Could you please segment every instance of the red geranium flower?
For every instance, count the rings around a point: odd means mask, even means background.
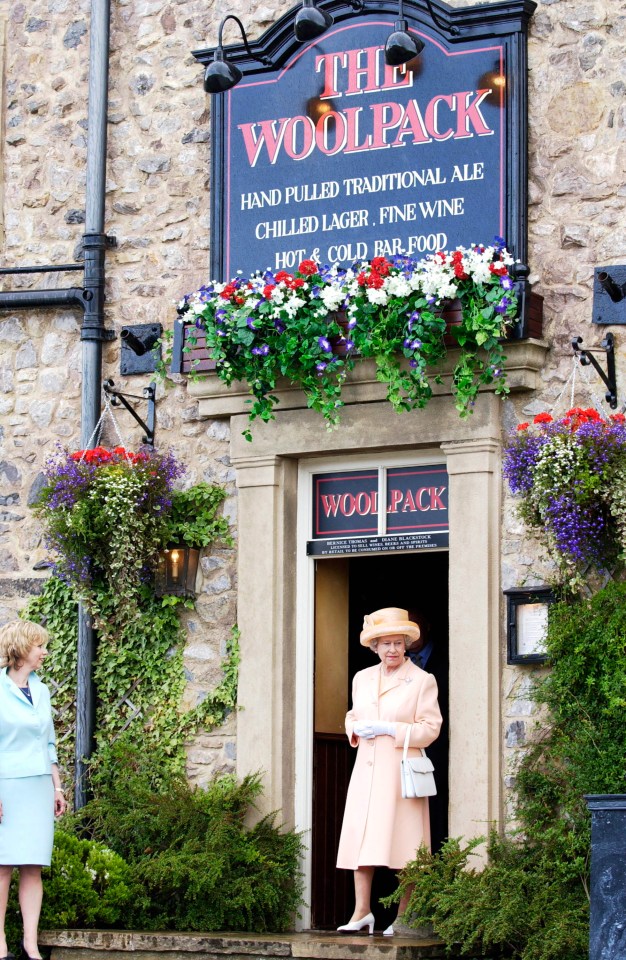
[[[318,265],[314,260],[310,259],[306,259],[301,262],[298,268],[298,272],[305,275],[310,276],[316,274],[318,271]]]
[[[273,291],[276,287],[276,284],[268,284],[264,286],[263,294],[266,299],[270,299]]]
[[[517,428],[518,431],[525,431],[530,426],[529,422],[523,422],[518,425]]]
[[[554,421],[551,415],[545,412],[543,412],[536,415],[533,420],[533,423],[538,424],[546,424]]]
[[[374,257],[371,262],[371,267],[372,271],[378,273],[382,277],[387,276],[389,273],[391,264],[383,257]]]
[[[279,271],[275,276],[276,282],[281,282],[289,280],[293,278],[291,274],[285,271]]]
[[[507,266],[501,262],[496,262],[489,265],[489,271],[499,276],[505,276],[508,272]]]

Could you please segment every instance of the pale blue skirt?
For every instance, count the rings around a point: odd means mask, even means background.
[[[54,829],[54,789],[51,774],[38,776],[9,779],[0,779],[0,797],[3,813],[0,825],[0,865],[36,865],[49,866],[51,861]]]

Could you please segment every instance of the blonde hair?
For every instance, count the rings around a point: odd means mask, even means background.
[[[18,668],[33,647],[37,645],[46,645],[49,641],[49,636],[47,630],[38,624],[28,621],[15,620],[0,628],[0,667]]]

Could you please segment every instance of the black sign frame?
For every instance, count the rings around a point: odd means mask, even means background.
[[[544,664],[547,660],[547,654],[542,648],[531,652],[521,652],[520,647],[520,639],[518,627],[518,615],[521,607],[540,605],[546,609],[552,604],[556,602],[556,596],[552,588],[547,586],[539,586],[527,588],[513,588],[502,591],[506,597],[507,611],[507,664],[511,665],[528,664]]]
[[[497,39],[504,47],[505,96],[504,101],[504,154],[502,168],[505,179],[504,234],[510,251],[524,265],[527,261],[527,239],[528,171],[527,148],[528,135],[527,112],[527,38],[528,24],[536,5],[532,0],[516,0],[458,8],[433,0],[436,22],[431,17],[426,4],[420,0],[405,0],[404,14],[411,28],[424,30],[449,46],[463,42]],[[228,168],[227,145],[227,93],[211,97],[211,279],[225,280],[226,214],[224,199]],[[249,76],[276,73],[302,46],[294,38],[294,23],[297,6],[274,23],[258,40],[249,43],[255,56],[271,58],[272,67],[264,66],[250,56],[242,44],[226,48],[227,57]],[[356,13],[341,0],[321,0],[320,6],[333,15],[336,26],[349,19],[379,15],[397,18],[397,3],[378,0]],[[215,47],[193,51],[194,58],[205,65],[212,61]],[[492,238],[475,236],[467,240],[490,242]],[[257,264],[261,269],[268,264]]]

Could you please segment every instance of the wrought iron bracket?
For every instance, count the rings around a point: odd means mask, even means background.
[[[613,410],[618,406],[614,346],[614,338],[612,333],[607,333],[598,348],[580,349],[583,340],[580,336],[572,338],[571,344],[575,355],[579,357],[580,364],[584,366],[592,365],[607,388],[605,399]],[[607,368],[606,373],[592,354],[605,352]]]
[[[149,386],[143,389],[143,396],[124,394],[114,388],[114,382],[111,378],[103,382],[103,389],[107,395],[111,397],[111,405],[116,406],[123,405],[145,432],[142,442],[154,448],[156,417],[156,382],[151,382]],[[128,401],[129,399],[146,400],[148,404],[147,423],[138,415],[134,408]]]

